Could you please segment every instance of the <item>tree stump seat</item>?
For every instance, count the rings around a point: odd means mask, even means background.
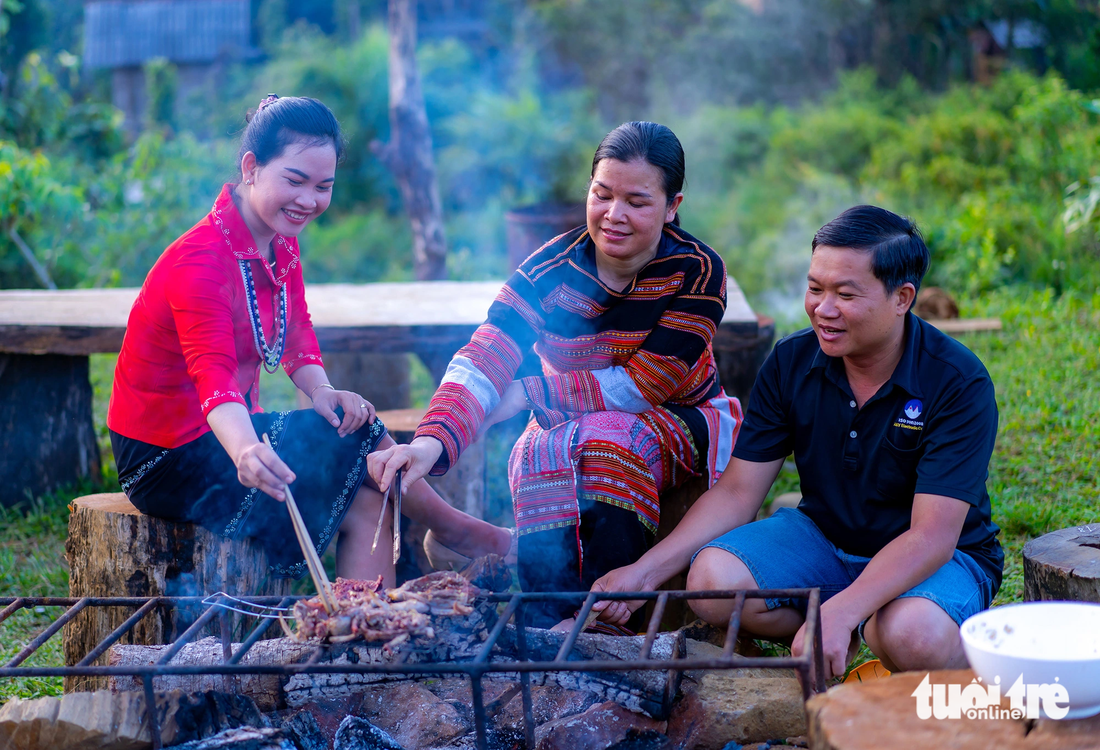
[[[927,675],[931,685],[969,685],[976,677],[970,669],[926,672],[920,671],[901,673],[871,681],[845,683],[810,698],[806,704],[810,746],[814,750],[878,750],[903,747],[907,750],[984,750],[991,747],[1000,750],[1095,750],[1100,732],[1100,716],[1071,720],[986,718],[920,719],[917,713],[914,692]],[[1010,703],[1005,699],[1002,705],[1007,709]]]
[[[1060,600],[1092,602],[1100,602],[1100,523],[1073,527],[1052,532],[1027,542],[1023,551],[1023,563],[1026,601]]]
[[[73,500],[65,552],[70,570],[70,597],[113,597],[204,596],[221,591],[236,596],[272,596],[289,594],[292,581],[269,576],[266,555],[260,546],[247,539],[233,540],[195,524],[171,522],[140,513],[122,493],[101,493]],[[64,629],[64,652],[67,665],[74,665],[133,613],[134,607],[89,607],[78,614]],[[202,609],[157,607],[145,617],[119,642],[140,645],[171,643],[193,622]],[[105,685],[98,678],[66,677],[65,691],[102,689]]]

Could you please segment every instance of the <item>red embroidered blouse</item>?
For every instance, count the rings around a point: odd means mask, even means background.
[[[248,405],[251,413],[260,412],[258,385],[261,362],[253,337],[239,259],[251,263],[262,329],[269,345],[276,340],[280,286],[288,285],[287,335],[282,364],[289,376],[304,364],[323,364],[305,301],[297,239],[276,235],[274,269],[264,261],[230,194],[234,185],[226,184],[210,213],[167,248],[151,269],[132,308],[116,369],[107,418],[108,427],[123,436],[166,448],[174,448],[191,441],[210,430],[205,417],[218,404],[232,401]]]

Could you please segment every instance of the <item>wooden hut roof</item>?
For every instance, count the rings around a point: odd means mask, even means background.
[[[84,45],[84,65],[89,68],[114,68],[141,64],[154,57],[162,57],[176,63],[199,63],[210,62],[223,56],[240,57],[249,50],[250,24],[249,0],[150,0],[142,2],[129,2],[122,0],[105,0],[85,4]]]

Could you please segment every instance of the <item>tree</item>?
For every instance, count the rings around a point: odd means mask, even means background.
[[[432,140],[416,60],[416,0],[389,0],[388,28],[390,39],[389,66],[389,96],[390,140],[388,144],[372,143],[372,150],[392,171],[398,184],[412,226],[413,238],[414,272],[418,281],[446,278],[446,242],[432,147]]]

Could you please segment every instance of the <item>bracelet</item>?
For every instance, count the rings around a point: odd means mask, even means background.
[[[327,383],[322,383],[311,390],[310,397],[311,402],[313,399],[313,397],[316,391],[321,388],[328,388],[333,391],[337,390],[331,384]]]

